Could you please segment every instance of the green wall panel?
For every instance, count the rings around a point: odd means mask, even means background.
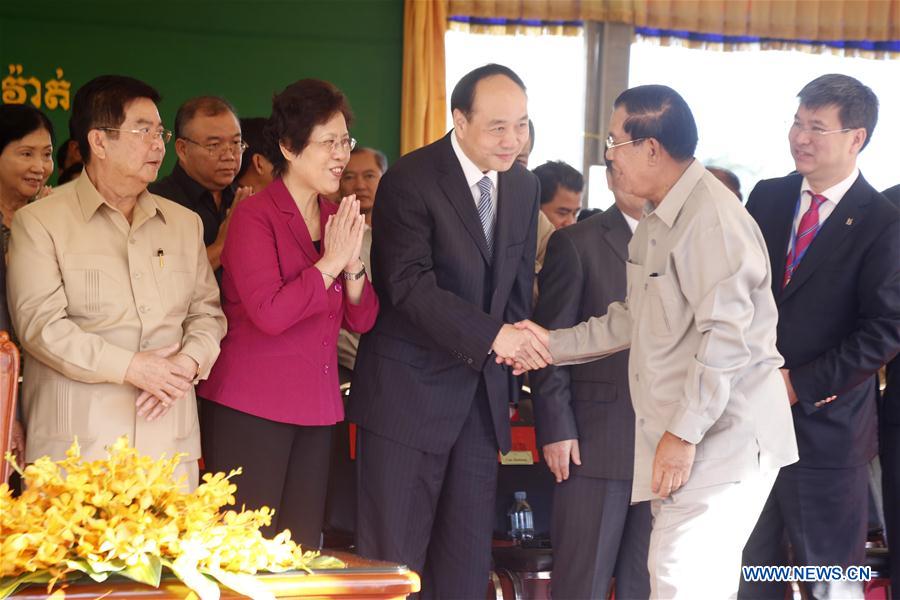
[[[203,94],[220,95],[232,101],[241,116],[269,116],[272,95],[291,82],[308,76],[330,80],[347,94],[356,117],[350,131],[363,144],[382,148],[393,160],[399,153],[399,139],[403,0],[234,0],[130,1],[88,0],[60,2],[2,0],[0,4],[0,76],[4,81],[4,102],[11,95],[9,78],[37,78],[45,89],[47,82],[55,80],[57,67],[64,71],[62,80],[70,82],[72,97],[78,86],[95,76],[107,73],[127,74],[144,80],[158,88],[164,97],[160,107],[164,123],[171,128],[178,105],[190,97]],[[59,143],[68,136],[68,112],[59,106],[51,110],[42,97],[41,108],[53,120]],[[170,143],[161,175],[169,172],[174,161],[174,148]],[[22,72],[9,73],[9,65],[22,65]],[[30,97],[34,96],[34,87],[27,88]]]

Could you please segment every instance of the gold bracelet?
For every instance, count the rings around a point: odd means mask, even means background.
[[[331,278],[332,280],[336,280],[337,278],[333,275],[324,271],[318,267],[316,267],[320,272],[322,274],[326,276]]]

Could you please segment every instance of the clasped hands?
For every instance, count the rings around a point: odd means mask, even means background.
[[[137,414],[151,421],[162,416],[178,401],[184,398],[192,387],[198,366],[194,359],[184,354],[179,353],[180,345],[176,343],[159,349],[135,353],[126,372],[125,381],[142,391],[136,400]]]
[[[505,364],[514,368],[514,374],[518,375],[527,371],[543,368],[553,363],[553,358],[549,350],[549,331],[528,319],[514,324],[504,324],[495,339],[492,348],[496,356],[495,360],[499,364]]]

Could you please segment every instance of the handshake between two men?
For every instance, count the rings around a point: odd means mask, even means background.
[[[514,374],[518,375],[531,370],[541,369],[554,362],[549,349],[549,331],[529,320],[524,320],[513,324],[504,324],[494,341],[492,349],[495,354],[495,359],[498,364],[505,364],[514,368]]]

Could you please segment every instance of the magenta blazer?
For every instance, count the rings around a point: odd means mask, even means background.
[[[221,352],[208,379],[200,383],[197,395],[240,411],[274,421],[303,425],[331,425],[345,418],[339,390],[336,344],[340,327],[362,333],[372,328],[378,312],[378,299],[367,277],[360,304],[353,305],[346,301],[341,278],[326,290],[321,273],[312,265],[322,257],[315,249],[302,216],[282,180],[277,178],[271,185],[235,206],[221,258],[223,269],[223,308],[228,321],[228,331],[221,344]],[[319,202],[322,233],[329,215],[336,213],[338,207],[320,196]]]

